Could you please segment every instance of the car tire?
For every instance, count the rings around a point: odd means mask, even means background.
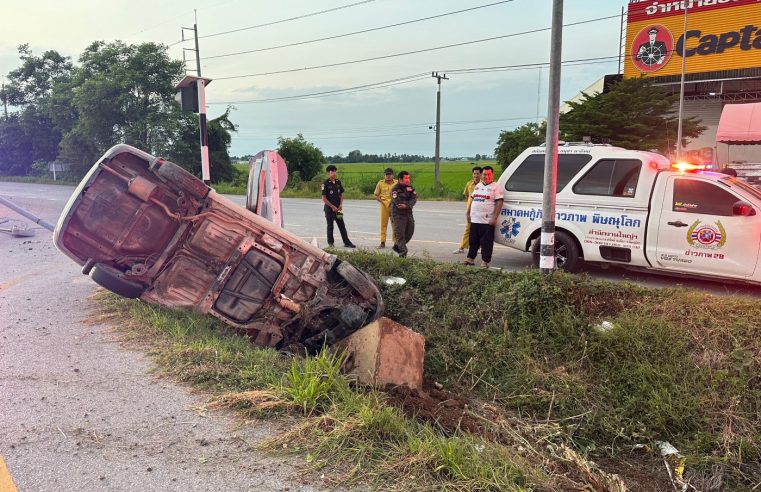
[[[123,273],[116,269],[107,265],[99,263],[94,265],[90,271],[90,276],[92,280],[102,287],[114,293],[123,297],[132,299],[139,298],[147,287],[142,283],[126,280]]]
[[[195,176],[181,167],[169,161],[162,161],[155,171],[157,175],[163,178],[167,181],[175,184],[188,193],[198,199],[204,199],[209,192],[210,188]]]
[[[575,273],[579,271],[581,264],[581,260],[578,246],[572,236],[562,231],[555,231],[555,264],[557,268],[571,273]],[[540,264],[540,240],[538,237],[534,242],[531,249],[533,262],[534,266],[538,268]]]
[[[376,298],[376,295],[379,290],[372,280],[367,277],[358,269],[349,263],[344,261],[338,264],[335,271],[352,286],[364,299],[369,300]]]

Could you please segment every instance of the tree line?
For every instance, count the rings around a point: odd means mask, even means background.
[[[7,81],[0,92],[0,102],[4,109],[0,117],[0,175],[21,175],[40,174],[46,171],[50,161],[58,161],[67,165],[72,178],[80,178],[108,148],[119,143],[127,143],[155,155],[163,155],[197,174],[201,171],[198,115],[181,111],[174,99],[175,94],[174,83],[184,75],[183,62],[169,58],[166,46],[154,43],[128,45],[119,41],[111,43],[96,41],[85,48],[76,63],[52,49],[36,56],[26,43],[18,47],[20,66],[6,75]],[[236,128],[229,117],[229,108],[223,115],[208,122],[208,137],[213,180],[218,181],[231,181],[235,172],[228,153],[232,133]]]

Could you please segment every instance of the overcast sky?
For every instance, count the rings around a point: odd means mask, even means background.
[[[358,149],[366,153],[409,153],[434,155],[435,134],[429,127],[435,123],[436,83],[431,71],[447,73],[450,80],[442,81],[442,155],[451,157],[493,153],[499,131],[544,118],[547,110],[548,69],[516,66],[548,62],[552,0],[304,0],[210,0],[206,2],[151,0],[38,0],[23,2],[3,0],[3,27],[0,33],[0,75],[19,66],[17,45],[28,42],[36,55],[51,48],[75,60],[91,41],[159,42],[170,45],[170,55],[182,60],[183,48],[194,48],[193,42],[180,42],[182,27],[192,27],[197,9],[202,75],[214,79],[207,91],[209,118],[220,115],[230,103],[235,107],[231,119],[240,127],[233,139],[231,153],[238,156],[276,147],[277,137],[302,134],[329,155]],[[569,99],[607,73],[617,73],[621,9],[626,0],[574,0],[565,2],[563,60],[605,59],[564,66],[561,87],[563,100]],[[493,40],[358,63],[275,74],[237,77],[348,62],[503,36]],[[385,29],[277,49],[270,48],[396,24],[467,9],[473,10]],[[271,100],[391,81],[389,85],[337,95],[280,101]],[[512,67],[500,71],[469,73],[456,71],[483,67]],[[193,61],[195,53],[186,50],[186,57]],[[256,53],[221,56],[252,50]]]

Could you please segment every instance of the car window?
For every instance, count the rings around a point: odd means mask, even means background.
[[[601,159],[574,185],[573,191],[577,194],[622,197],[634,197],[642,163],[639,159]]]
[[[712,183],[701,181],[694,179],[676,179],[674,183],[673,202],[673,211],[680,212],[724,216],[733,216],[733,206],[739,199],[735,195]]]
[[[721,178],[721,182],[726,182],[733,186],[739,187],[745,192],[749,194],[756,199],[761,200],[761,191],[757,188],[748,184],[744,181],[733,177]]]
[[[522,162],[506,182],[505,187],[506,191],[523,192],[543,192],[544,170],[544,166],[545,154],[531,154]],[[561,192],[571,179],[592,159],[592,155],[576,154],[559,154],[558,161],[557,192]]]

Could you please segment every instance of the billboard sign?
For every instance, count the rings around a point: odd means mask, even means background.
[[[696,73],[761,67],[761,0],[687,0],[675,1],[631,0],[628,9],[626,51],[624,77],[652,76],[657,77],[681,74],[682,60],[685,56],[685,73]],[[684,17],[685,7],[688,12],[688,30],[684,31]]]

